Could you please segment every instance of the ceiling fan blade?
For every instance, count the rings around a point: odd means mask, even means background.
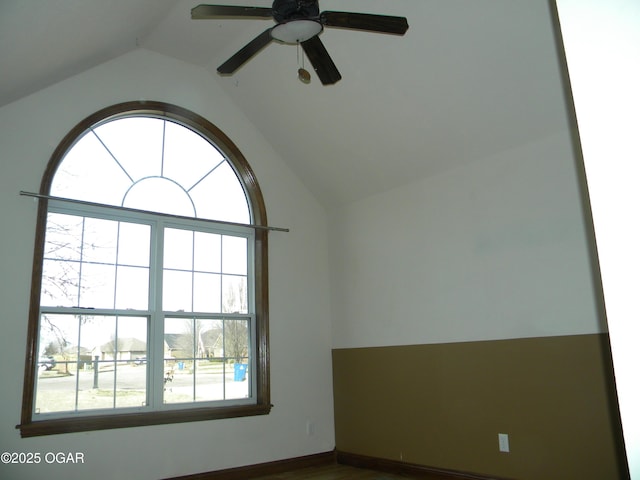
[[[407,31],[408,27],[407,19],[402,17],[356,13],[326,11],[321,13],[320,18],[321,23],[329,27],[335,27],[391,34],[402,35]]]
[[[217,68],[217,71],[221,74],[231,74],[272,41],[271,32],[272,28],[269,28],[255,38],[241,49],[224,63]]]
[[[317,35],[301,43],[302,47],[323,85],[333,84],[340,80],[342,77],[326,49]]]
[[[240,6],[210,5],[203,5],[205,4],[194,7],[191,11],[191,19],[198,19],[231,18],[272,18],[273,14],[271,8]]]

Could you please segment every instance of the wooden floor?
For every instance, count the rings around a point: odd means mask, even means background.
[[[289,472],[256,477],[252,480],[398,480],[417,479],[420,477],[415,477],[381,472],[342,465],[323,465],[325,466],[312,467],[295,470]],[[436,477],[428,477],[436,480]]]

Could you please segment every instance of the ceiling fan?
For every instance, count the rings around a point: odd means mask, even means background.
[[[408,30],[408,23],[405,17],[331,11],[320,12],[318,0],[274,0],[271,8],[261,7],[214,5],[199,5],[191,10],[191,19],[234,19],[242,18],[265,19],[272,18],[277,24],[264,31],[217,68],[220,74],[230,75],[273,40],[289,44],[300,44],[323,85],[333,84],[341,79],[341,75],[319,37],[325,27],[332,27],[402,35]]]

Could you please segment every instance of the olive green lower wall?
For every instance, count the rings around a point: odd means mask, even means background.
[[[619,423],[612,391],[607,335],[587,335],[444,344],[342,349],[333,350],[334,394],[337,450],[426,466],[515,479],[548,480],[556,479],[597,480],[624,478],[619,440]],[[498,449],[498,433],[509,433],[511,453],[500,453]]]

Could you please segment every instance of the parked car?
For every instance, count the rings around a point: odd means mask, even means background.
[[[142,365],[146,363],[146,357],[142,356],[144,357],[136,357],[135,361],[134,359],[134,364],[137,365]]]
[[[46,356],[44,357],[40,357],[38,365],[39,365],[39,368],[49,371],[53,369],[55,367],[56,363],[55,359],[51,356]]]

